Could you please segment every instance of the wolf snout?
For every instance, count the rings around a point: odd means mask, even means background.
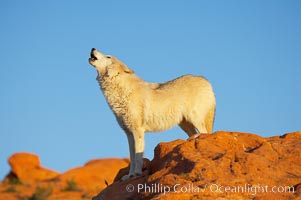
[[[93,48],[91,50],[90,56],[93,60],[97,60],[97,58],[94,54],[94,51],[97,49]]]

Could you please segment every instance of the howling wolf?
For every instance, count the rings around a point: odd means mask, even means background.
[[[164,83],[150,83],[146,82],[140,78],[128,67],[116,58],[112,56],[105,55],[93,48],[90,54],[89,63],[96,68],[98,75],[97,79],[102,91],[120,126],[125,132],[128,139],[130,154],[130,173],[121,178],[125,180],[133,176],[138,176],[142,174],[144,146],[144,132],[150,132],[162,131],[177,125],[190,136],[200,133],[212,133],[216,106],[214,93],[210,83],[204,78],[200,76],[185,75]]]

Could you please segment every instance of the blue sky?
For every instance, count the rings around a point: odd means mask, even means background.
[[[106,157],[129,157],[126,137],[116,122],[103,97],[96,80],[96,70],[88,64],[90,49],[94,47],[105,53],[114,55],[124,62],[146,81],[155,82],[163,82],[184,74],[202,75],[211,81],[216,94],[217,108],[214,130],[223,130],[255,133],[266,137],[300,130],[301,96],[300,76],[301,72],[301,2],[296,0],[263,1],[259,0],[247,1],[175,1],[58,1],[0,1],[0,163],[0,180],[9,172],[7,158],[13,153],[22,151],[35,153],[39,155],[43,166],[62,172],[73,167],[82,165],[90,159]],[[178,127],[162,133],[149,133],[146,137],[146,157],[152,159],[154,147],[160,142],[188,138]]]

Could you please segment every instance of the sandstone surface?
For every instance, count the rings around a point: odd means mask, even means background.
[[[15,153],[7,160],[11,167],[11,170],[4,180],[0,184],[0,200],[18,200],[22,199],[31,200],[75,200],[90,199],[110,184],[112,184],[117,173],[120,169],[129,165],[129,159],[111,158],[91,160],[82,166],[71,169],[63,173],[59,173],[49,169],[42,167],[38,156],[33,153]]]
[[[264,138],[254,134],[233,132],[227,132],[219,131],[214,134],[208,135],[200,135],[198,138],[189,140],[178,140],[165,143],[161,143],[156,147],[154,159],[147,165],[148,171],[145,176],[135,178],[122,182],[118,180],[122,175],[127,173],[127,170],[121,170],[117,177],[115,182],[100,193],[94,200],[115,199],[119,199],[122,197],[125,199],[258,199],[301,199],[301,132],[297,132],[274,137]]]
[[[48,169],[42,167],[38,156],[34,154],[28,153],[17,153],[13,155],[8,159],[8,162],[11,167],[11,171],[9,175],[11,178],[15,178],[24,183],[28,183],[51,179],[57,176],[59,173],[52,170]]]
[[[92,199],[96,200],[149,199],[160,199],[164,200],[175,199],[190,199],[251,199],[255,200],[276,199],[301,199],[301,132],[290,133],[279,136],[264,138],[255,134],[219,131],[209,135],[201,135],[195,139],[191,138],[187,140],[177,140],[158,144],[154,151],[154,157],[151,161],[144,158],[143,177],[134,177],[126,181],[120,181],[121,177],[129,172],[129,159],[111,158],[92,160],[83,165],[69,170],[63,173],[59,173],[42,166],[37,155],[30,153],[17,153],[11,156],[8,161],[12,169],[7,176],[0,184],[0,200],[34,200],[38,199],[57,200],[73,200]]]

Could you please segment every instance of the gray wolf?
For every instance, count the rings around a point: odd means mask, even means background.
[[[90,54],[89,63],[96,68],[98,74],[97,79],[104,95],[120,126],[126,134],[129,143],[130,159],[130,173],[121,178],[124,180],[134,176],[138,176],[142,174],[144,146],[144,132],[154,132],[166,130],[176,125],[180,126],[182,130],[186,132],[189,137],[201,133],[212,133],[215,113],[215,96],[211,84],[204,78],[200,76],[185,75],[164,83],[152,83],[146,82],[137,76],[134,71],[116,58],[112,56],[105,55],[93,48]]]

